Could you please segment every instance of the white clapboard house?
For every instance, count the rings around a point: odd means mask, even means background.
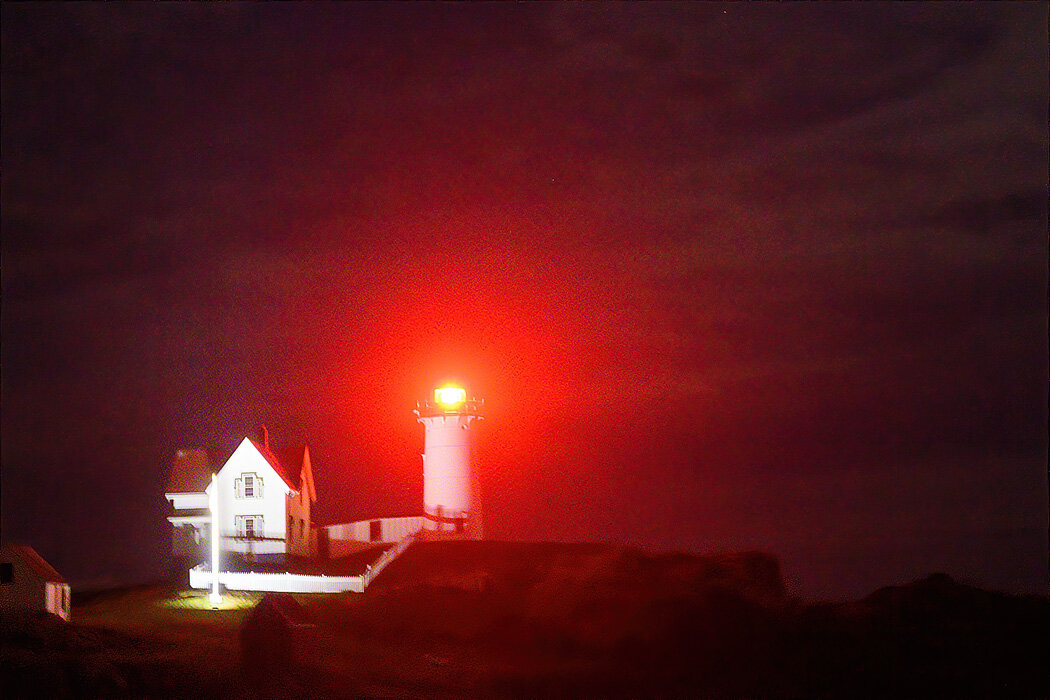
[[[168,519],[173,526],[173,550],[178,566],[197,564],[206,557],[211,528],[211,513],[209,498],[213,488],[217,490],[218,526],[221,551],[236,553],[249,560],[280,560],[287,555],[316,556],[317,532],[311,520],[311,505],[317,501],[308,447],[286,451],[279,456],[270,448],[267,430],[261,426],[257,440],[245,438],[216,472],[213,483],[211,462],[206,451],[197,449],[181,449],[176,452],[166,497],[173,509]]]
[[[29,613],[45,611],[68,621],[70,617],[70,587],[62,576],[31,547],[23,545],[4,545],[0,550],[0,613],[7,614]]]

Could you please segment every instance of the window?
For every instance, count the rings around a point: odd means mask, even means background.
[[[251,515],[249,516],[236,516],[236,524],[238,537],[247,538],[254,538],[264,536],[263,516],[259,515]]]
[[[235,480],[235,497],[240,499],[259,498],[263,497],[263,480],[254,473],[242,473],[240,477]]]
[[[9,583],[13,581],[13,564],[5,562],[6,563],[0,563],[0,583]]]
[[[370,522],[370,541],[380,541],[382,538],[382,522],[379,520],[374,520]]]
[[[292,538],[294,535],[294,517],[291,515],[287,515],[287,534],[288,538]]]
[[[304,539],[305,527],[305,520],[300,519],[299,524],[299,536],[300,540]]]

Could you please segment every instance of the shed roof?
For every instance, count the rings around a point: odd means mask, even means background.
[[[191,517],[210,516],[211,512],[210,508],[193,508],[191,509],[180,509],[176,511],[173,517],[184,518]]]
[[[42,580],[47,582],[66,583],[65,579],[31,547],[26,545],[10,545],[7,549],[14,555],[18,557]]]
[[[424,513],[422,506],[415,510],[394,510],[376,511],[363,508],[358,511],[342,511],[349,514],[340,517],[336,520],[332,520],[333,515],[321,519],[314,519],[314,523],[322,527],[334,527],[361,522],[368,522],[378,520],[413,518],[422,518]]]

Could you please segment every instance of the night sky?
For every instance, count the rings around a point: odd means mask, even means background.
[[[791,590],[808,597],[856,596],[938,570],[978,585],[1018,592],[1047,591],[1047,4],[946,4],[33,4],[2,5],[2,536],[33,545],[78,587],[133,583],[167,575],[166,481],[176,447],[205,447],[225,456],[262,421],[276,445],[310,444],[322,517],[330,521],[421,509],[422,431],[410,410],[436,382],[458,379],[487,401],[478,454],[488,535],[496,539],[589,540],[696,552],[761,549],[780,555]]]

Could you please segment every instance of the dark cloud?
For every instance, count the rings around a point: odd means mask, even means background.
[[[978,234],[993,235],[1005,224],[1026,223],[1032,224],[1047,221],[1047,210],[1048,192],[1046,188],[1020,192],[1012,192],[992,197],[981,198],[970,201],[958,201],[949,203],[921,219],[921,223],[933,228]]]

